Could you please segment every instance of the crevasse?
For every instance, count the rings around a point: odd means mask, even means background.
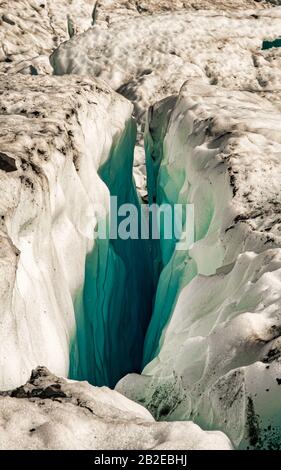
[[[140,372],[158,353],[161,346],[161,338],[168,322],[181,289],[197,274],[196,262],[187,256],[187,251],[176,251],[177,238],[165,239],[163,223],[161,218],[159,239],[154,239],[142,240],[140,236],[137,240],[127,239],[98,239],[92,251],[87,257],[85,271],[85,282],[75,301],[77,333],[72,345],[70,357],[70,377],[81,380],[86,379],[99,386],[106,385],[114,387],[120,378],[131,372]],[[147,123],[145,143],[148,183],[149,206],[156,204],[179,204],[188,202],[188,188],[183,188],[187,176],[173,164],[163,165],[164,137],[168,125],[170,111],[175,103],[175,96],[165,100],[165,112],[158,113],[158,105],[150,108]],[[99,175],[110,191],[111,196],[117,196],[118,207],[126,203],[134,204],[139,210],[139,223],[142,216],[138,198],[132,176],[133,157],[136,134],[135,122],[130,120],[120,140],[115,143],[105,164],[99,171]],[[197,223],[196,238],[200,239],[207,232],[212,216],[211,196],[208,204],[204,204],[204,226]],[[188,226],[188,220],[182,220],[182,230]],[[109,229],[112,222],[109,217],[108,223]],[[163,133],[158,136],[158,128]]]
[[[178,97],[171,96],[150,108],[148,115],[145,136],[145,143],[148,184],[149,204],[157,203],[158,205],[169,204],[173,207],[177,204],[185,204],[191,202],[190,195],[192,188],[183,167],[173,159],[184,145],[184,141],[187,132],[183,126],[182,134],[175,135],[173,148],[169,148],[165,143],[165,138],[168,128],[170,115]],[[177,250],[176,246],[178,241],[175,237],[171,240],[165,238],[160,227],[160,242],[156,240],[153,244],[154,265],[156,266],[155,274],[157,281],[157,287],[152,318],[145,339],[143,362],[143,368],[157,356],[161,348],[162,340],[165,330],[173,311],[180,292],[196,275],[198,270],[195,260],[191,258],[186,250]],[[194,241],[201,240],[206,234],[211,223],[214,211],[211,191],[206,188],[205,193],[201,193],[196,200],[196,212],[194,221],[182,219],[182,225],[181,230],[187,233],[194,230]],[[178,115],[178,121],[182,119],[184,115]],[[170,135],[175,130],[171,126]],[[197,214],[201,216],[196,218]]]
[[[70,357],[70,377],[76,379],[86,379],[98,386],[106,385],[113,387],[119,379],[129,372],[136,372],[141,370],[144,338],[151,315],[153,292],[152,266],[148,240],[134,239],[123,240],[118,235],[117,239],[98,239],[93,250],[87,257],[85,271],[85,283],[76,298],[75,309],[77,328],[77,333],[72,345]],[[125,203],[133,204],[139,209],[139,219],[141,215],[140,206],[132,176],[133,157],[136,134],[136,125],[132,119],[127,124],[126,130],[113,147],[110,155],[106,162],[99,171],[99,175],[110,191],[111,196],[117,196],[118,207]]]
[[[164,228],[162,219],[159,227],[160,239],[155,239],[143,240],[139,236],[137,240],[127,239],[98,239],[91,253],[87,256],[85,270],[85,281],[75,300],[75,308],[77,331],[71,347],[69,376],[81,380],[85,379],[99,386],[106,385],[113,387],[122,377],[131,372],[140,372],[158,353],[161,347],[161,338],[182,288],[197,274],[196,262],[188,257],[186,251],[175,250],[178,240],[174,237],[168,240],[164,236]],[[145,135],[145,144],[148,184],[149,206],[155,204],[185,204],[188,199],[187,188],[183,188],[186,177],[183,171],[172,164],[163,165],[164,138],[168,125],[170,111],[174,105],[176,98],[172,96],[165,100],[165,112],[158,112],[158,104],[150,108]],[[123,204],[134,204],[138,209],[140,222],[142,216],[132,174],[134,148],[136,137],[136,127],[134,121],[130,120],[121,138],[114,145],[106,162],[99,171],[99,175],[110,191],[111,196],[117,196],[118,208]],[[196,236],[199,240],[206,232],[212,217],[211,196],[208,204],[203,204],[205,208],[204,220],[205,226],[197,226]],[[182,229],[186,228],[188,221],[183,219]],[[110,233],[111,220],[109,216],[107,221]]]

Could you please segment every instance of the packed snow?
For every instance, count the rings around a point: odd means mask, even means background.
[[[104,387],[100,388],[91,386],[86,382],[75,382],[56,377],[45,368],[39,366],[32,374],[30,379],[25,385],[5,394],[0,392],[0,450],[20,449],[27,450],[107,450],[112,449],[167,450],[171,449],[190,450],[231,450],[232,446],[228,438],[222,432],[202,431],[198,426],[191,422],[157,423],[145,408],[127,399],[117,392]]]
[[[0,71],[12,73],[18,72],[30,74],[45,73],[51,73],[51,68],[49,62],[49,55],[60,43],[69,38],[72,30],[76,34],[83,32],[91,26],[92,22],[92,12],[95,4],[94,0],[0,0]]]
[[[209,10],[192,11],[190,2],[168,2],[137,2],[140,8],[136,9],[136,2],[99,2],[95,26],[62,44],[51,56],[50,61],[55,74],[72,74],[93,75],[103,79],[113,88],[134,103],[134,113],[140,125],[139,142],[142,147],[142,133],[147,109],[157,101],[171,94],[177,94],[185,80],[192,77],[206,80],[206,83],[218,84],[229,89],[245,90],[260,93],[267,93],[281,83],[280,63],[281,59],[281,50],[274,49],[269,56],[268,51],[262,51],[263,40],[277,38],[280,34],[281,8],[267,9],[255,9],[266,6],[266,3],[244,2],[193,2],[193,8],[199,9],[208,6]],[[146,173],[144,167],[144,156],[140,161],[141,151],[137,148],[135,161],[134,176],[139,193],[146,201]],[[239,8],[248,8],[244,12]],[[222,9],[214,12],[213,8]]]
[[[281,8],[240,11],[180,11],[152,15],[124,16],[114,16],[115,20],[110,23],[106,29],[103,24],[97,23],[94,27],[62,44],[52,55],[50,60],[56,74],[89,74],[103,79],[113,88],[134,102],[136,118],[143,120],[148,107],[157,101],[179,91],[184,81],[190,78],[197,77],[209,83],[227,88],[259,92],[267,91],[274,83],[280,82],[280,71],[273,61],[268,63],[266,51],[261,51],[263,40],[271,40],[280,37]],[[271,66],[275,77],[262,77],[262,66]],[[277,60],[280,64],[280,49],[273,51]]]

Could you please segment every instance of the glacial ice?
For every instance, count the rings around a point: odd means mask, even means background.
[[[152,312],[153,282],[148,240],[136,239],[130,239],[124,240],[119,237],[117,239],[105,240],[98,239],[93,251],[87,256],[84,288],[81,294],[76,300],[76,313],[78,333],[78,369],[76,365],[75,348],[71,355],[71,363],[70,376],[74,378],[85,379],[97,385],[108,385],[114,387],[117,381],[129,371],[141,371],[144,338]],[[136,130],[135,122],[131,121],[119,140],[114,145],[108,159],[101,167],[98,173],[110,192],[111,196],[117,196],[117,209],[124,204],[133,204],[138,207],[139,203],[132,177],[133,154]]]
[[[223,89],[194,79],[184,84],[176,102],[174,98],[164,100],[149,111],[146,140],[148,164],[154,171],[148,171],[148,179],[154,178],[155,196],[158,203],[167,200],[172,202],[185,201],[194,204],[195,218],[195,242],[188,252],[174,250],[172,255],[163,266],[158,285],[153,315],[146,337],[144,355],[145,367],[141,376],[129,375],[119,382],[117,390],[145,405],[157,419],[192,420],[206,429],[220,429],[228,435],[236,447],[279,448],[281,433],[280,381],[281,376],[280,349],[281,264],[280,177],[281,126],[280,111],[274,104],[251,93]],[[165,260],[165,240],[160,247],[160,257]]]
[[[135,132],[130,103],[94,79],[78,77],[27,77],[10,75],[9,82],[1,77],[1,151],[0,155],[1,247],[1,341],[0,345],[1,371],[1,389],[11,390],[0,393],[0,449],[231,449],[232,445],[224,433],[204,431],[192,422],[156,423],[147,410],[116,392],[105,387],[92,387],[88,383],[71,381],[56,377],[43,367],[35,369],[26,385],[13,389],[25,381],[34,365],[43,362],[59,374],[68,376],[70,345],[72,375],[99,381],[115,381],[123,370],[125,362],[141,360],[142,331],[140,323],[147,321],[143,315],[135,324],[139,326],[134,332],[127,301],[131,305],[135,298],[123,298],[122,281],[131,282],[129,295],[141,296],[136,305],[144,314],[145,290],[149,284],[149,269],[142,274],[132,254],[133,249],[144,267],[145,255],[142,244],[132,242],[131,250],[122,251],[120,240],[108,247],[108,240],[102,248],[93,239],[93,230],[96,224],[94,204],[99,203],[109,211],[109,188],[114,195],[126,189],[121,197],[136,199],[131,172]],[[93,303],[97,301],[99,305],[76,306],[76,320],[74,306],[83,287]],[[108,314],[111,330],[95,315]],[[93,273],[84,275],[86,255],[88,259],[86,266]],[[125,269],[132,269],[133,277],[129,279]],[[112,310],[104,308],[111,299],[113,303]],[[143,291],[133,292],[135,282]],[[100,288],[104,289],[102,300],[97,294]],[[131,313],[136,316],[140,313],[135,309]],[[120,276],[123,264],[124,279]],[[116,338],[120,346],[116,352]]]
[[[19,388],[6,393],[0,392],[0,450],[20,449],[25,450],[85,450],[132,449],[155,450],[182,449],[193,450],[228,450],[233,449],[229,440],[222,432],[202,431],[198,426],[191,422],[159,423],[155,422],[151,414],[143,407],[127,399],[117,392],[104,387],[93,387],[86,382],[76,382],[57,377],[49,372],[46,368],[38,367],[32,373],[28,382]]]
[[[110,192],[120,196],[120,201],[137,202],[131,171],[135,133],[135,126],[131,118],[132,106],[128,101],[114,93],[106,86],[91,79],[72,77],[24,77],[20,75],[10,75],[8,84],[4,76],[1,77],[1,165],[0,191],[1,225],[1,264],[0,389],[16,387],[27,379],[31,369],[42,363],[58,374],[67,376],[70,362],[70,373],[73,378],[87,379],[95,383],[112,385],[128,371],[140,371],[143,340],[149,318],[151,301],[148,253],[143,242],[130,241],[123,250],[119,240],[109,244],[107,240],[97,243],[94,239],[94,229],[97,222],[94,205],[100,203],[109,215]],[[12,172],[6,169],[9,161]]]
[[[51,73],[52,70],[49,63],[49,58],[50,52],[56,48],[60,43],[69,38],[68,25],[68,19],[73,23],[73,27],[76,34],[84,31],[90,27],[92,22],[91,14],[93,9],[93,0],[49,0],[2,0],[0,6],[0,72],[31,74],[33,72],[42,74]]]
[[[272,41],[266,41],[268,40],[263,41],[262,48],[264,50],[270,49],[272,48],[281,47],[281,38],[277,38]]]
[[[260,93],[280,84],[280,65],[268,62],[268,51],[261,51],[263,40],[272,41],[280,36],[281,7],[257,10],[249,9],[241,12],[235,3],[235,10],[217,11],[208,10],[196,11],[184,10],[159,14],[130,14],[130,10],[111,11],[109,23],[99,22],[92,28],[60,45],[53,53],[50,60],[55,74],[90,74],[105,80],[112,88],[120,92],[134,103],[135,113],[139,121],[144,121],[146,112],[149,106],[170,95],[178,93],[184,81],[193,77],[204,78],[208,83],[220,85],[226,88],[244,90]],[[280,64],[280,49],[274,52],[275,61]],[[263,77],[265,68],[270,68],[272,75]]]
[[[56,377],[40,367],[26,386],[0,395],[0,446],[6,448],[73,448],[78,432],[83,438],[76,448],[232,448],[226,434],[237,448],[280,448],[280,292],[281,270],[280,239],[280,167],[281,48],[262,49],[262,45],[279,39],[281,8],[267,9],[265,4],[247,0],[225,0],[188,2],[143,0],[141,8],[129,0],[101,0],[92,26],[92,1],[43,1],[18,0],[11,9],[8,2],[1,2],[0,57],[0,88],[1,149],[0,154],[0,303],[1,307],[0,342],[0,389],[10,390],[22,384],[36,365],[44,364],[56,374],[112,386],[129,371],[142,372],[124,376],[115,389],[147,408],[157,420],[177,421],[155,423],[149,412],[116,392]],[[136,130],[132,112],[140,125],[138,144],[135,151],[135,181],[140,197],[147,198],[141,133],[146,119],[145,140],[149,202],[192,203],[195,208],[195,242],[188,252],[176,250],[176,240],[147,243],[141,241],[93,240],[93,230],[98,224],[93,204],[103,205],[110,226],[110,193],[123,202],[139,203],[131,173]],[[38,76],[52,73],[48,58],[52,50],[51,63],[56,74],[64,77]],[[134,106],[111,90],[110,86],[131,100]],[[208,10],[195,11],[196,4]],[[124,425],[124,412],[130,423]],[[103,78],[109,85],[92,77]]]

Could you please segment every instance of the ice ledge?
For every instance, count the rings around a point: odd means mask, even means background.
[[[86,382],[75,382],[60,378],[52,374],[44,367],[39,367],[33,371],[29,380],[26,384],[12,391],[0,394],[0,449],[34,450],[39,449],[48,450],[52,449],[67,450],[71,449],[88,450],[128,449],[157,450],[179,449],[184,450],[228,450],[232,448],[230,441],[223,433],[203,431],[198,426],[191,422],[157,423],[146,409],[124,397],[120,394],[105,387],[100,388],[91,386]]]
[[[280,110],[267,100],[251,93],[228,90],[196,80],[190,80],[182,88],[177,100],[167,99],[152,107],[148,116],[146,143],[149,170],[148,179],[150,197],[158,202],[166,201],[194,204],[196,241],[188,252],[175,251],[169,261],[167,254],[169,247],[162,241],[161,252],[164,269],[160,277],[153,316],[145,341],[145,363],[155,357],[144,369],[142,376],[133,375],[125,377],[117,386],[117,390],[145,405],[157,419],[191,419],[204,427],[220,429],[228,435],[237,447],[275,449],[280,447],[280,435],[281,331],[281,228],[280,213],[281,117]]]
[[[25,77],[21,75],[7,77],[3,75],[0,79],[1,96],[0,103],[0,302],[1,309],[0,324],[0,389],[13,388],[27,379],[31,368],[43,363],[58,374],[67,376],[69,363],[69,346],[75,332],[75,322],[73,300],[84,279],[85,257],[94,247],[93,230],[96,222],[93,204],[99,203],[109,210],[109,191],[98,175],[98,170],[106,161],[115,142],[122,136],[131,117],[132,107],[128,101],[111,91],[109,87],[94,79],[74,77]]]

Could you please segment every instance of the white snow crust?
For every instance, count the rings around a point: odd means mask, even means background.
[[[143,120],[148,107],[157,101],[179,91],[184,81],[190,78],[204,79],[207,83],[220,85],[228,89],[235,89],[261,93],[280,85],[280,49],[261,51],[263,40],[272,40],[280,36],[281,7],[271,9],[251,10],[242,11],[238,9],[219,11],[206,10],[194,11],[184,10],[159,14],[144,15],[112,14],[110,18],[115,18],[106,26],[98,22],[94,27],[64,43],[51,55],[51,62],[55,74],[89,74],[103,79],[134,103],[137,119]]]
[[[81,33],[90,27],[92,23],[92,12],[95,4],[95,0],[1,0],[0,5],[0,71],[12,73],[18,72],[30,74],[35,73],[51,73],[52,71],[48,60],[49,55],[60,43],[69,38],[69,29],[68,24],[72,24],[73,30],[75,34]]]
[[[230,450],[232,447],[228,438],[220,432],[202,431],[198,426],[191,422],[157,423],[146,409],[122,396],[117,392],[104,387],[94,387],[85,382],[75,382],[56,377],[44,368],[40,367],[33,371],[30,380],[23,386],[4,395],[0,393],[0,449],[45,450],[117,450],[121,449],[158,450],[178,449],[183,450]]]

